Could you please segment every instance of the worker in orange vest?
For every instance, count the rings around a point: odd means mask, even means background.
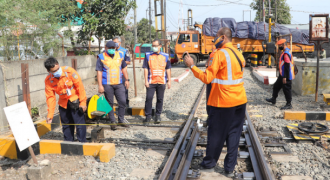
[[[206,84],[212,83],[212,89],[207,103],[210,107],[210,115],[208,121],[208,130],[206,154],[201,164],[194,168],[205,169],[210,169],[215,167],[220,156],[225,141],[226,142],[227,148],[227,154],[224,163],[224,169],[227,177],[234,177],[235,175],[233,171],[237,162],[237,158],[239,141],[242,131],[245,115],[247,99],[245,90],[243,86],[243,68],[245,65],[245,61],[243,56],[237,49],[233,47],[232,40],[232,33],[230,29],[225,26],[218,31],[217,36],[214,41],[217,49],[219,49],[214,55],[213,63],[204,72],[194,65],[193,60],[188,53],[184,59],[187,66],[190,67],[195,77],[199,79]]]
[[[161,116],[163,105],[163,99],[167,83],[169,90],[171,87],[171,63],[168,54],[161,52],[161,47],[160,40],[154,40],[152,43],[152,52],[148,52],[146,53],[143,65],[145,81],[145,85],[147,89],[145,107],[145,113],[146,119],[144,120],[144,124],[150,123],[152,114],[152,102],[155,90],[157,95],[156,112],[155,123],[160,123],[161,119],[160,114]]]
[[[124,118],[126,105],[125,87],[128,89],[129,87],[129,83],[127,71],[127,65],[125,61],[123,61],[124,55],[115,50],[116,46],[115,42],[110,41],[106,43],[105,51],[97,56],[97,61],[96,66],[98,85],[99,93],[104,93],[107,100],[111,107],[113,107],[114,101],[113,103],[114,94],[116,98],[118,103],[118,125],[125,127],[129,127],[125,122]],[[111,123],[111,130],[116,130],[116,126],[115,121],[116,122],[113,110],[109,112],[109,119]],[[125,78],[125,85],[122,82],[122,74]]]
[[[282,109],[280,110],[291,109],[292,109],[291,100],[292,102],[292,95],[291,91],[292,85],[292,80],[295,78],[294,63],[290,50],[287,46],[286,39],[281,39],[276,43],[279,47],[279,49],[283,51],[280,57],[279,62],[279,70],[280,74],[276,82],[274,83],[273,90],[272,98],[267,98],[266,100],[267,102],[271,102],[272,104],[276,104],[276,99],[278,96],[279,91],[283,88],[283,91],[287,102],[285,106],[280,108]]]
[[[84,113],[87,109],[86,104],[86,93],[81,79],[79,75],[73,68],[66,66],[61,67],[56,59],[50,56],[44,63],[45,67],[49,73],[45,80],[45,92],[47,101],[48,111],[47,119],[47,123],[51,123],[53,118],[56,105],[56,98],[55,93],[59,95],[59,110],[64,138],[65,141],[74,141],[74,135],[75,125],[64,125],[67,124],[85,124],[85,120]],[[86,125],[76,125],[77,139],[81,142],[86,142]]]

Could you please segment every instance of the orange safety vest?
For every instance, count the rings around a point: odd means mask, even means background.
[[[122,82],[122,62],[123,58],[122,54],[117,51],[116,50],[114,57],[112,58],[105,52],[99,55],[99,57],[101,61],[104,65],[102,76],[102,84],[114,85],[121,84]]]
[[[245,90],[243,84],[243,70],[240,65],[234,54],[230,49],[232,49],[236,54],[241,62],[243,68],[245,65],[245,61],[243,56],[237,49],[233,47],[232,43],[227,43],[214,54],[214,58],[212,64],[207,68],[205,72],[199,69],[195,65],[192,69],[193,74],[206,84],[212,83],[212,87],[208,101],[207,105],[215,107],[219,107],[226,108],[238,106],[247,103],[247,99]]]
[[[146,53],[146,57],[148,61],[149,69],[148,78],[148,82],[151,84],[166,84],[167,80],[166,71],[166,67],[168,59],[168,54],[162,52],[159,54],[154,53],[150,54],[151,53]]]
[[[209,58],[207,62],[207,66],[211,66],[214,58],[214,56],[218,49],[217,49],[213,50],[213,51],[209,56]]]
[[[279,71],[281,76],[284,77],[284,54],[287,54],[289,56],[290,60],[290,70],[289,79],[287,80],[291,80],[295,79],[294,66],[294,61],[291,54],[290,53],[290,49],[288,48],[286,48],[283,53],[282,53],[280,58],[279,61]]]
[[[51,73],[46,77],[45,82],[45,88],[46,100],[48,108],[48,118],[53,118],[54,113],[56,105],[56,98],[55,93],[59,95],[59,98],[58,105],[66,109],[67,107],[68,100],[73,101],[77,100],[79,98],[80,102],[80,105],[85,106],[86,106],[86,93],[82,82],[80,77],[76,71],[72,68],[67,66],[63,67],[59,67],[62,68],[62,74],[60,78],[55,78]],[[71,94],[69,97],[67,94],[67,89],[71,90]]]

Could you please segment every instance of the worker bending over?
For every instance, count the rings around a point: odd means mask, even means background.
[[[119,36],[115,36],[113,40],[116,44],[116,51],[117,51],[122,55],[123,59],[123,61],[125,61],[128,66],[131,62],[130,58],[127,54],[127,50],[125,48],[121,47],[121,38]],[[126,104],[126,107],[129,107],[128,92],[128,88],[125,87]],[[126,80],[123,74],[122,79],[122,84],[125,84]],[[129,78],[128,81],[130,81]]]
[[[281,110],[288,109],[292,109],[291,100],[292,102],[292,96],[291,91],[292,85],[292,81],[295,77],[294,68],[294,64],[292,56],[288,47],[285,39],[282,39],[277,42],[277,44],[279,47],[279,49],[283,51],[280,57],[279,62],[279,70],[280,74],[277,79],[275,83],[274,82],[272,98],[267,98],[266,101],[273,103],[271,104],[276,104],[276,99],[278,96],[279,91],[283,88],[283,91],[287,102],[285,106],[281,108]]]
[[[228,148],[224,163],[224,169],[227,177],[234,177],[233,171],[237,162],[237,158],[239,141],[242,131],[245,115],[247,99],[245,90],[243,86],[243,68],[245,65],[245,61],[243,56],[237,49],[233,47],[232,40],[232,33],[230,29],[226,27],[224,27],[219,30],[215,39],[216,48],[220,48],[214,55],[213,63],[204,72],[195,66],[193,60],[189,54],[184,58],[186,66],[190,67],[195,77],[199,79],[206,84],[212,83],[212,89],[207,104],[210,106],[208,124],[208,130],[206,155],[198,168],[201,169],[210,169],[215,167],[220,156],[225,141]]]
[[[85,120],[84,113],[87,109],[86,104],[86,93],[81,79],[79,75],[73,68],[66,66],[61,67],[56,59],[50,56],[44,63],[45,67],[49,73],[45,80],[45,88],[46,100],[48,108],[47,123],[51,123],[53,118],[56,105],[56,98],[55,93],[59,95],[59,102],[58,100],[60,117],[62,125],[62,129],[64,136],[64,141],[74,141],[74,137],[75,125],[65,125],[68,124],[85,124]],[[86,142],[86,125],[76,125],[77,139],[81,142]]]
[[[161,52],[161,47],[160,40],[154,40],[152,43],[152,52],[146,52],[145,59],[143,64],[145,81],[145,85],[147,89],[146,96],[145,109],[145,113],[146,119],[144,120],[144,124],[150,123],[152,114],[152,102],[155,91],[156,91],[157,100],[156,107],[156,115],[155,120],[154,118],[155,123],[160,123],[161,119],[160,114],[161,116],[163,105],[163,100],[166,87],[166,82],[169,90],[171,86],[171,63],[169,59],[169,55],[165,53]]]
[[[111,41],[106,43],[105,52],[96,56],[98,57],[96,65],[97,76],[99,93],[104,93],[107,100],[112,108],[114,103],[113,100],[115,94],[118,104],[118,125],[125,127],[130,127],[124,122],[125,108],[125,87],[126,87],[128,90],[129,86],[126,63],[123,59],[124,58],[119,52],[115,50],[116,46],[115,42]],[[116,130],[114,111],[113,110],[109,112],[109,119],[111,123],[110,127],[112,130]],[[122,83],[122,74],[125,78],[125,86]]]

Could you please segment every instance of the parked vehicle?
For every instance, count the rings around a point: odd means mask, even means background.
[[[147,52],[151,52],[152,50],[152,44],[143,44],[141,48],[141,60],[144,60],[145,56],[146,51]],[[139,59],[139,55],[140,49],[141,44],[135,44],[134,49],[134,51],[136,59]],[[163,48],[161,48],[161,51],[163,51]]]
[[[171,48],[170,51],[170,56],[171,64],[177,63],[178,61],[178,59],[175,53],[174,49]]]

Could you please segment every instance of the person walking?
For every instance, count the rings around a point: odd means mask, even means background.
[[[125,112],[125,87],[128,89],[129,88],[129,84],[127,70],[127,66],[126,62],[122,60],[123,56],[119,52],[115,50],[116,46],[115,42],[111,41],[106,43],[105,52],[96,56],[98,57],[97,61],[96,66],[98,85],[98,89],[99,93],[104,93],[107,100],[111,107],[113,107],[113,99],[115,95],[118,103],[118,125],[125,127],[129,127],[125,122],[124,118]],[[112,124],[110,126],[112,130],[116,130],[114,111],[113,110],[109,112],[109,119]],[[122,84],[122,74],[125,78],[125,86]]]
[[[118,36],[117,36],[113,38],[113,40],[116,44],[116,50],[120,52],[118,53],[121,53],[123,58],[123,61],[125,61],[127,65],[130,65],[131,61],[130,57],[127,54],[127,50],[121,46],[121,38]],[[126,107],[129,107],[128,89],[128,88],[125,87],[126,104]],[[122,76],[122,84],[125,84],[126,80],[124,76]],[[130,79],[127,80],[130,81]]]
[[[213,63],[204,72],[195,66],[193,60],[188,53],[184,59],[185,63],[192,71],[195,77],[199,79],[206,84],[212,83],[212,89],[207,103],[210,107],[208,123],[208,131],[207,140],[206,155],[200,165],[195,168],[204,169],[211,169],[215,167],[217,163],[223,148],[225,141],[227,146],[227,152],[224,163],[224,169],[227,177],[233,177],[235,176],[233,171],[237,162],[237,158],[239,141],[242,131],[245,115],[247,99],[245,90],[243,86],[243,68],[245,65],[245,61],[243,55],[232,45],[232,33],[230,29],[226,27],[223,27],[217,32],[217,36],[214,41],[216,46],[219,50],[214,55]]]
[[[287,46],[286,40],[284,39],[280,39],[277,43],[278,47],[279,45],[279,50],[283,51],[280,57],[279,62],[279,75],[275,83],[274,82],[272,98],[267,98],[266,100],[267,102],[271,102],[272,104],[276,104],[276,99],[278,96],[279,91],[283,88],[283,90],[285,97],[286,101],[286,105],[283,107],[281,107],[281,110],[290,109],[292,109],[292,103],[291,105],[292,97],[291,89],[292,87],[292,80],[295,78],[294,63],[290,50]]]
[[[152,102],[155,91],[157,98],[156,109],[156,115],[154,121],[156,123],[160,123],[161,119],[160,114],[161,116],[163,105],[163,101],[166,85],[167,84],[169,90],[171,87],[171,63],[168,54],[161,52],[161,47],[160,40],[155,39],[152,43],[152,52],[146,52],[146,53],[143,65],[144,71],[145,83],[146,89],[147,87],[145,106],[145,113],[146,119],[142,122],[146,125],[150,123],[152,114]]]
[[[65,125],[68,124],[85,124],[85,120],[84,113],[87,109],[86,102],[87,101],[86,94],[82,81],[79,75],[73,68],[66,66],[61,67],[56,59],[52,57],[45,60],[44,65],[49,73],[45,80],[45,90],[46,100],[48,108],[47,123],[52,123],[53,118],[56,105],[56,98],[55,93],[59,95],[59,99],[58,101],[60,117],[62,125],[62,129],[64,136],[64,141],[74,141],[74,132],[76,127],[77,139],[81,142],[86,142],[86,125]]]

